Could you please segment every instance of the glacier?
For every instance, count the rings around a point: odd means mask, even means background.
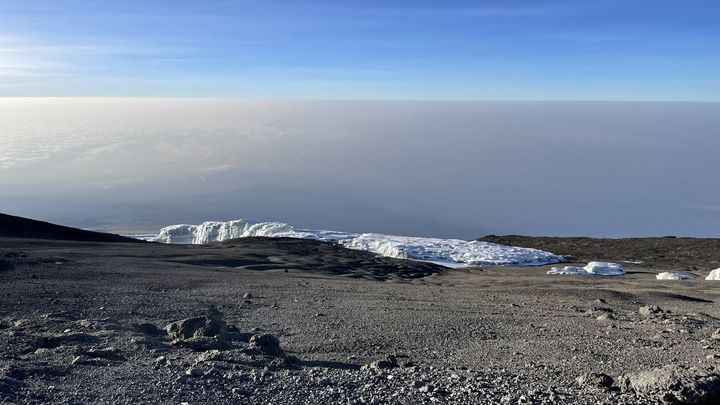
[[[158,235],[145,239],[151,241],[175,244],[205,244],[247,237],[285,237],[334,242],[350,249],[369,251],[383,256],[405,259],[432,262],[449,267],[481,266],[486,265],[517,266],[541,265],[562,262],[564,257],[537,249],[507,246],[488,242],[389,235],[374,233],[354,233],[324,230],[297,229],[286,223],[278,222],[259,222],[243,219],[228,221],[208,221],[198,225],[182,224],[168,226],[161,229]]]

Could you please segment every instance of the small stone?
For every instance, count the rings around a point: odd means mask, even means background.
[[[390,369],[399,367],[396,356],[392,355],[388,355],[385,359],[377,360],[363,366],[362,369],[368,370],[369,369]]]
[[[200,377],[204,375],[204,372],[202,368],[198,367],[194,367],[187,369],[185,373],[187,376],[196,377]]]
[[[158,366],[168,366],[171,364],[169,360],[169,359],[166,358],[166,356],[159,356],[159,357],[155,359],[155,365]]]
[[[116,348],[112,347],[105,348],[92,348],[84,352],[84,354],[89,357],[94,358],[98,358],[117,361],[120,360],[124,360],[124,358],[120,351]]]
[[[430,384],[426,384],[426,385],[421,386],[418,391],[424,393],[432,393],[435,389],[435,387],[434,386]]]

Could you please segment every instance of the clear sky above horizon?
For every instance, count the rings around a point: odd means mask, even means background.
[[[720,101],[720,1],[625,0],[489,1],[354,1],[156,0],[152,1],[52,0],[0,0],[0,96],[171,96],[190,97],[390,99],[634,100]]]

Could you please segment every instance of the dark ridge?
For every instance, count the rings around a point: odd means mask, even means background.
[[[142,242],[138,240],[113,234],[90,231],[20,217],[4,214],[0,214],[0,237],[13,238],[24,238],[54,240],[82,241],[99,242]]]
[[[651,269],[674,270],[688,272],[699,272],[703,274],[710,270],[720,267],[720,239],[714,238],[673,237],[669,236],[658,237],[624,238],[617,239],[609,238],[569,237],[538,237],[515,235],[489,235],[478,239],[484,241],[515,246],[534,248],[565,256],[569,261],[582,262],[594,260],[613,261],[619,261],[629,267],[638,262],[644,268]]]

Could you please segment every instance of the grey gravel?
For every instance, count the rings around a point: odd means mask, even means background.
[[[209,246],[190,246],[0,239],[0,256],[13,261],[0,272],[0,403],[37,404],[155,403],[162,404],[319,404],[429,404],[651,404],[668,395],[687,402],[690,398],[669,377],[664,385],[643,384],[645,373],[671,365],[682,369],[675,382],[711,398],[720,341],[714,337],[720,327],[719,290],[701,281],[670,283],[654,280],[655,271],[629,265],[624,277],[548,277],[547,266],[524,268],[445,269],[431,264],[394,260],[311,241],[250,239]],[[644,317],[637,308],[657,305],[663,312]],[[244,302],[243,295],[252,290],[252,303]],[[594,372],[579,383],[576,378]]]

